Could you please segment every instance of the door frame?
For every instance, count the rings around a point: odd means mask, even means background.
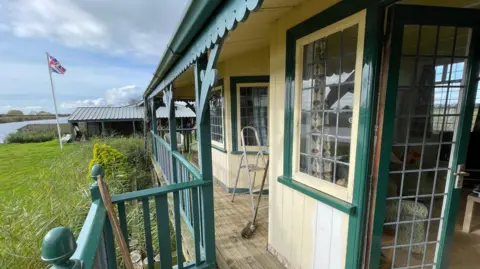
[[[399,73],[403,34],[403,26],[407,24],[467,27],[472,29],[469,54],[467,62],[465,94],[462,95],[460,114],[465,116],[459,118],[453,155],[450,175],[446,188],[448,193],[446,196],[444,216],[440,233],[441,238],[437,252],[437,258],[436,268],[448,268],[450,260],[450,252],[461,189],[454,189],[455,182],[453,174],[456,170],[457,165],[465,162],[472,119],[476,92],[476,77],[479,68],[480,46],[480,10],[474,9],[455,8],[409,5],[394,5],[388,10],[387,31],[388,40],[384,44],[384,60],[381,67],[380,83],[377,118],[378,130],[372,163],[373,194],[371,200],[371,211],[368,241],[370,258],[367,262],[369,268],[378,268],[380,262],[381,248],[388,184],[388,180],[379,180],[388,178],[391,148],[393,140],[394,126],[394,119],[396,107],[397,88]]]

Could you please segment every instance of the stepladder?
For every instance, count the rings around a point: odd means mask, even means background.
[[[254,200],[254,196],[258,191],[262,192],[264,188],[257,190],[255,189],[256,175],[261,172],[267,173],[267,163],[265,157],[265,152],[267,151],[267,147],[261,144],[258,132],[253,126],[246,126],[241,129],[240,135],[240,139],[242,151],[238,169],[236,175],[235,183],[232,195],[232,202],[234,202],[239,180],[242,173],[246,175],[248,180],[248,191],[250,198],[250,204],[253,215],[255,211]],[[251,164],[249,161],[248,155],[254,158],[250,158]]]

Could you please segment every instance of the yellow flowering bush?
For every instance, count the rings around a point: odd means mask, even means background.
[[[112,193],[119,193],[129,191],[130,181],[128,177],[128,166],[127,159],[124,154],[115,149],[108,145],[104,144],[95,144],[93,150],[93,157],[89,164],[89,177],[92,167],[96,164],[100,164],[104,166],[105,172],[105,179],[108,184],[110,189]]]

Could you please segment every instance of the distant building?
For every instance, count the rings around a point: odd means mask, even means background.
[[[69,116],[68,121],[71,126],[72,134],[75,124],[79,127],[82,132],[89,136],[112,135],[131,135],[139,132],[143,132],[144,108],[143,106],[129,106],[125,107],[79,107]],[[194,125],[195,114],[191,109],[176,102],[176,118],[185,119],[185,124],[190,122]],[[168,113],[165,107],[158,108],[156,113],[160,123],[165,122],[168,117]],[[179,123],[184,124],[182,119]],[[157,127],[161,130],[161,125]]]

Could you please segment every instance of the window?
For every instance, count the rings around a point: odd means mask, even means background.
[[[297,40],[297,51],[295,120],[296,124],[294,135],[294,179],[314,188],[319,189],[343,200],[350,200],[353,189],[352,179],[355,156],[357,125],[358,127],[358,108],[354,103],[360,99],[360,88],[363,51],[364,25],[365,13],[361,12],[344,20]]]
[[[454,131],[456,117],[452,114],[458,114],[457,109],[461,85],[465,75],[464,73],[465,61],[449,64],[439,65],[435,66],[435,81],[434,104],[433,111],[430,112],[435,115],[443,115],[444,111],[447,115],[453,115],[445,117],[445,122],[443,123],[443,118],[438,117],[434,117],[432,122],[433,132],[438,134],[442,129],[442,123],[444,126],[443,131]],[[480,92],[477,90],[475,101],[475,106],[471,130],[474,128],[480,102]],[[448,110],[445,112],[444,107]]]
[[[224,109],[224,105],[223,86],[219,86],[214,88],[211,94],[210,105],[210,115],[211,135],[212,141],[213,141],[219,144],[223,147],[224,143],[223,127],[224,123],[223,121]]]
[[[249,126],[254,127],[257,131],[259,136],[260,142],[262,146],[267,146],[268,140],[268,117],[267,113],[268,109],[268,86],[240,86],[239,92],[240,108],[240,132],[244,127]],[[253,130],[247,129],[244,134],[245,144],[247,146],[257,146],[257,142]]]

